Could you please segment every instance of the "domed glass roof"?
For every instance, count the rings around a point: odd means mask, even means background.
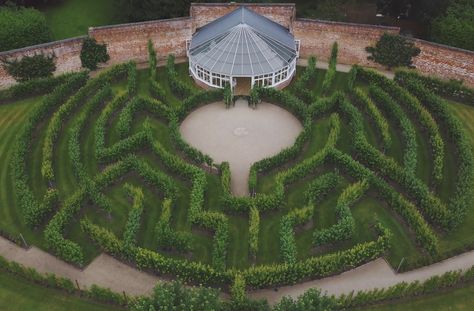
[[[297,56],[295,40],[292,34],[284,27],[242,6],[240,8],[204,26],[193,35],[189,48],[189,55],[191,63],[198,65],[209,71],[230,76],[252,76],[273,73],[289,65]]]

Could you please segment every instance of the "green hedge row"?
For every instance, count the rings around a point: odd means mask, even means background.
[[[9,89],[0,90],[0,103],[4,104],[26,98],[32,96],[34,96],[51,93],[57,86],[65,82],[71,78],[71,76],[77,75],[77,73],[67,73],[62,75],[51,77],[41,78],[18,83],[8,88]]]
[[[391,146],[392,140],[391,142],[391,137],[389,129],[389,125],[387,121],[383,115],[375,104],[361,88],[355,88],[352,94],[355,99],[355,102],[360,105],[363,109],[367,111],[370,116],[373,120],[381,135],[383,144],[383,151],[388,150]]]
[[[287,215],[283,216],[280,222],[280,229],[279,233],[280,239],[280,251],[283,261],[287,263],[295,263],[297,259],[297,250],[294,229],[295,226],[301,225],[309,221],[313,217],[315,207],[314,203],[318,201],[339,183],[339,176],[331,172],[321,176],[312,181],[305,192],[305,197],[307,198],[308,206],[290,211]]]
[[[286,215],[281,218],[280,225],[279,233],[280,241],[280,252],[282,259],[285,263],[294,264],[297,262],[297,250],[294,229],[295,226],[301,225],[307,222],[312,218],[314,211],[314,206],[310,206],[312,205],[306,207],[292,210]]]
[[[405,188],[430,220],[448,230],[452,229],[456,224],[456,220],[446,207],[444,203],[432,193],[426,185],[415,176],[402,168],[391,158],[385,156],[367,142],[364,132],[363,118],[359,111],[351,103],[346,100],[341,103],[340,107],[344,114],[347,116],[351,130],[353,144],[359,156],[373,169],[380,172]]]
[[[96,77],[88,81],[86,85],[75,94],[55,112],[46,130],[46,134],[42,152],[42,161],[41,170],[43,178],[50,184],[54,183],[55,181],[53,166],[53,158],[54,146],[60,134],[62,127],[66,122],[71,113],[99,89],[112,81],[126,74],[129,64],[120,64],[122,65],[117,65],[103,72]]]
[[[29,177],[25,169],[26,157],[30,150],[31,139],[36,128],[50,113],[86,82],[87,77],[87,73],[83,73],[75,74],[68,77],[65,82],[59,85],[34,108],[22,130],[18,134],[15,145],[13,148],[13,154],[11,162],[11,172],[16,194],[26,222],[30,226],[37,226],[52,210],[51,201],[47,198],[43,203],[37,202],[29,185]]]
[[[370,291],[360,291],[356,293],[352,293],[338,297],[337,302],[338,309],[343,310],[351,310],[354,308],[366,307],[368,306],[398,299],[404,299],[414,297],[418,297],[438,292],[444,289],[450,288],[464,283],[468,283],[474,281],[474,267],[473,267],[464,272],[459,271],[450,271],[438,276],[434,276],[422,282],[416,281],[410,283],[402,282],[387,288],[368,290]]]
[[[176,250],[179,252],[186,252],[192,249],[191,241],[191,237],[188,233],[173,231],[170,224],[171,218],[171,213],[172,201],[169,199],[164,199],[162,206],[162,210],[160,218],[155,227],[155,234],[157,243],[159,248],[166,250]]]
[[[416,132],[413,125],[399,105],[395,102],[393,98],[376,85],[371,85],[369,88],[369,93],[370,95],[380,107],[382,107],[393,120],[398,123],[398,126],[401,130],[401,134],[403,138],[404,145],[403,160],[403,165],[407,172],[415,174],[417,163],[417,149],[418,145],[416,139]]]
[[[464,86],[461,81],[457,80],[450,80],[448,81],[442,80],[433,76],[425,76],[420,74],[414,70],[401,69],[397,69],[395,73],[395,80],[398,81],[406,79],[406,78],[419,80],[424,86],[433,92],[441,96],[445,96],[456,100],[457,101],[470,105],[474,105],[474,89]]]
[[[421,247],[427,250],[431,255],[436,256],[439,250],[439,242],[434,232],[426,222],[416,206],[407,200],[390,185],[372,171],[365,167],[350,156],[340,151],[333,149],[328,155],[331,162],[344,169],[353,177],[361,179],[366,178],[377,192],[388,204],[392,208],[408,223],[410,227],[415,233],[416,238]]]
[[[126,253],[128,253],[129,258],[133,257],[132,252],[137,243],[137,235],[140,228],[142,216],[144,208],[144,195],[142,189],[136,187],[129,184],[125,184],[124,188],[128,194],[133,200],[132,205],[128,214],[128,217],[123,234],[123,246]]]
[[[250,257],[255,259],[259,249],[259,244],[260,222],[260,214],[259,209],[253,206],[249,209],[249,251]]]
[[[292,264],[288,263],[256,266],[243,271],[242,273],[248,286],[252,288],[261,288],[280,285],[293,284],[307,279],[324,277],[336,274],[341,272],[358,266],[364,263],[379,257],[390,248],[391,233],[379,223],[376,227],[379,234],[378,238],[374,241],[358,244],[351,248],[346,250],[318,257],[312,257]]]
[[[183,99],[189,97],[197,91],[191,87],[191,86],[180,80],[179,76],[175,69],[174,62],[175,64],[175,59],[174,55],[170,54],[167,59],[166,69],[168,76],[168,80],[170,87],[174,94]]]
[[[80,147],[80,137],[83,130],[91,115],[98,107],[100,105],[110,98],[112,97],[112,90],[110,85],[106,85],[89,101],[86,104],[83,111],[79,115],[77,119],[73,125],[70,130],[70,137],[68,143],[68,152],[73,168],[74,173],[77,179],[82,183],[86,182],[88,178],[84,165],[82,161]]]
[[[456,217],[456,223],[461,223],[473,198],[472,194],[472,184],[474,180],[474,158],[471,147],[466,134],[464,130],[463,125],[452,113],[449,109],[447,102],[424,87],[423,83],[416,79],[408,78],[410,79],[398,80],[422,101],[438,118],[445,126],[445,130],[449,140],[455,147],[455,151],[459,161],[457,164],[458,169],[457,174],[457,179],[455,183],[455,194],[450,198],[449,207]]]
[[[444,143],[441,136],[438,125],[427,109],[412,95],[405,89],[401,87],[394,81],[387,78],[373,70],[357,67],[357,76],[366,81],[372,84],[376,84],[393,97],[397,99],[398,103],[404,105],[408,111],[415,115],[417,120],[421,123],[422,127],[427,131],[433,157],[433,180],[435,184],[439,184],[443,178],[444,154]]]
[[[75,294],[95,300],[122,306],[128,305],[129,301],[121,294],[115,293],[108,289],[102,288],[96,285],[92,285],[89,289],[78,289],[74,283],[70,279],[57,276],[49,273],[45,274],[40,273],[36,270],[34,268],[26,267],[13,261],[9,261],[0,256],[0,270],[10,273],[32,282],[48,288],[52,288],[64,291],[70,294]]]
[[[164,150],[162,146],[157,142],[152,144],[152,151],[161,159],[162,163],[172,171],[179,175],[192,180],[192,186],[190,196],[190,201],[188,211],[188,220],[190,224],[198,225],[208,230],[212,230],[214,233],[212,260],[215,268],[221,270],[225,270],[225,265],[229,239],[228,219],[223,213],[213,212],[203,210],[204,197],[207,181],[205,173],[200,169],[187,163]]]
[[[335,209],[337,219],[337,223],[330,227],[314,232],[313,237],[313,244],[317,245],[317,246],[336,242],[349,239],[352,237],[355,229],[355,221],[349,207],[362,197],[369,187],[367,180],[364,180],[353,184],[346,188],[338,199]]]
[[[168,116],[168,109],[161,101],[145,97],[135,97],[129,101],[119,115],[119,119],[117,123],[117,130],[119,134],[120,138],[124,138],[130,135],[132,128],[132,122],[135,114],[140,110],[145,110],[155,116],[164,120],[167,120]]]

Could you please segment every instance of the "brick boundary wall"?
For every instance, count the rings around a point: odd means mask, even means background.
[[[300,56],[305,59],[314,54],[320,60],[327,61],[329,60],[333,43],[337,41],[338,45],[338,63],[345,64],[360,64],[365,66],[382,68],[381,66],[367,59],[368,54],[365,50],[366,46],[374,45],[383,33],[399,34],[400,29],[397,27],[390,27],[337,22],[309,19],[297,19],[293,26],[295,38],[301,40]]]
[[[20,59],[25,56],[32,56],[41,53],[47,55],[55,54],[56,58],[55,60],[56,66],[56,70],[55,74],[61,74],[67,72],[80,71],[81,69],[80,53],[83,41],[87,36],[82,36],[73,38],[41,44],[33,46],[2,52],[0,52],[0,58],[5,58],[9,60],[16,59]],[[14,84],[15,84],[15,80],[6,72],[4,68],[0,64],[0,89],[5,88]]]
[[[436,76],[443,79],[462,79],[467,86],[474,87],[474,52],[423,40],[419,39],[412,39],[421,51],[420,55],[413,59],[413,62],[419,72],[429,76]]]
[[[235,3],[192,3],[189,17],[89,28],[89,36],[106,45],[111,59],[107,65],[119,63],[130,60],[145,62],[148,56],[147,47],[148,40],[152,38],[159,60],[164,60],[168,54],[174,54],[178,57],[186,57],[186,40],[190,39],[195,30],[213,20],[227,14],[242,4]],[[339,45],[338,63],[351,65],[355,63],[371,67],[382,68],[377,64],[367,60],[366,46],[373,45],[384,32],[399,34],[399,28],[308,19],[296,18],[296,9],[294,4],[266,4],[252,3],[245,6],[287,27],[301,42],[301,57],[306,58],[314,54],[319,60],[328,61],[333,42],[337,41]],[[422,52],[414,60],[414,64],[421,73],[442,78],[463,79],[466,85],[474,87],[474,52],[433,43],[418,39],[413,39]],[[0,57],[17,58],[38,53],[53,53],[57,56],[56,63],[57,69],[55,74],[81,70],[80,51],[84,37],[78,37],[0,53]],[[0,67],[0,88],[8,87],[16,82]]]
[[[93,27],[89,29],[89,36],[96,39],[98,42],[107,44],[107,49],[110,56],[109,64],[121,63],[130,60],[134,60],[138,62],[145,62],[148,58],[147,44],[150,38],[153,42],[159,60],[166,58],[168,54],[175,54],[176,57],[182,57],[186,56],[186,40],[192,38],[192,27],[193,21],[191,17],[179,18],[117,25],[98,27]]]

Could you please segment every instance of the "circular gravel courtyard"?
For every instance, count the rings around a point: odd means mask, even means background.
[[[248,177],[251,164],[259,160],[276,154],[284,148],[293,145],[296,138],[302,129],[302,125],[296,117],[281,107],[267,103],[260,103],[256,109],[249,108],[246,100],[238,100],[234,108],[226,109],[223,101],[206,105],[194,111],[181,123],[180,130],[183,138],[191,145],[212,157],[216,163],[229,161],[232,178],[232,190],[234,195],[241,196],[248,195]]]

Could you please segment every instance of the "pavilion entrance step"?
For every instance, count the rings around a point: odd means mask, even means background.
[[[236,77],[238,78],[234,78],[236,82],[236,86],[235,84],[233,95],[236,96],[248,96],[250,95],[251,83],[251,78],[249,77]]]

